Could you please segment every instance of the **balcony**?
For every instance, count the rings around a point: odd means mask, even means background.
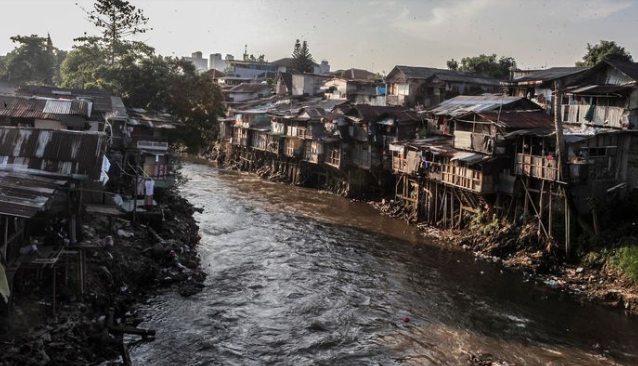
[[[516,154],[515,174],[518,175],[529,176],[529,177],[553,181],[558,179],[558,172],[557,161],[554,159],[549,159],[543,156],[539,156],[526,154]]]
[[[574,105],[562,105],[561,109],[563,121],[567,123],[580,123],[595,126],[603,127],[624,128],[628,126],[629,122],[627,115],[625,113],[625,109],[620,107],[606,106]],[[586,117],[591,117],[591,121],[587,120]],[[589,112],[591,108],[593,108],[593,112]]]
[[[442,166],[441,177],[441,181],[445,184],[464,189],[481,194],[488,194],[493,193],[492,177],[483,175],[482,171],[477,170],[451,163]]]

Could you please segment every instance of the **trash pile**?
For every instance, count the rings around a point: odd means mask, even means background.
[[[1,319],[0,343],[3,350],[0,354],[0,365],[87,365],[113,359],[119,355],[121,346],[109,332],[105,332],[105,319],[111,308],[116,326],[131,329],[142,321],[133,307],[159,291],[175,291],[184,296],[191,296],[201,291],[206,275],[201,269],[196,247],[199,240],[198,227],[193,217],[195,210],[190,203],[175,192],[167,192],[159,202],[163,215],[160,222],[135,223],[118,217],[113,222],[101,215],[87,215],[83,222],[84,244],[92,248],[86,251],[86,272],[83,296],[78,294],[75,276],[69,276],[68,283],[59,292],[57,300],[59,309],[54,317],[50,310],[51,292],[47,287],[51,281],[43,281],[23,284],[10,313]]]

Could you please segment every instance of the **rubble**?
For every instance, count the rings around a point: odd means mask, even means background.
[[[109,308],[114,309],[115,325],[129,331],[142,321],[133,306],[159,291],[175,291],[184,296],[191,296],[202,290],[206,275],[201,269],[195,248],[199,240],[198,227],[193,217],[194,208],[176,192],[169,192],[159,201],[165,219],[154,227],[117,218],[114,227],[109,227],[107,220],[100,216],[86,217],[83,228],[87,242],[101,243],[87,255],[87,270],[84,296],[77,296],[72,280],[59,295],[60,308],[55,317],[51,316],[49,292],[33,285],[28,292],[19,294],[9,316],[3,318],[0,339],[3,351],[0,355],[0,365],[79,365],[96,364],[114,359],[120,355],[121,344],[108,332],[104,333],[106,316]],[[179,267],[171,259],[171,251],[179,254]]]

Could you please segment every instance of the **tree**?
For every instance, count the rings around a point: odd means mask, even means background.
[[[181,60],[172,60],[174,69],[178,73],[178,77],[172,81],[170,89],[171,102],[169,112],[180,117],[185,126],[179,130],[179,137],[190,153],[195,153],[210,146],[216,139],[219,131],[218,116],[224,115],[223,99],[220,87],[204,74],[197,73],[192,63]]]
[[[142,42],[129,41],[122,37],[147,31],[143,27],[148,20],[141,12],[125,1],[117,0],[96,0],[94,12],[87,12],[92,23],[103,30],[101,36],[86,36],[76,39],[78,43],[66,58],[61,68],[63,76],[62,86],[73,88],[94,88],[106,90],[115,95],[120,95],[127,106],[143,108],[152,111],[169,113],[185,123],[175,136],[190,152],[196,152],[212,144],[215,140],[219,130],[217,117],[224,114],[222,91],[207,75],[197,73],[193,64],[188,61],[155,55],[153,49]]]
[[[58,50],[54,47],[50,36],[42,37],[35,35],[25,36],[17,35],[10,38],[13,42],[18,44],[16,48],[7,54],[4,61],[4,69],[1,75],[2,79],[11,82],[43,84],[50,85],[54,83],[59,75]]]
[[[106,60],[107,56],[104,49],[96,42],[84,41],[82,44],[74,46],[68,54],[60,66],[61,78],[61,86],[67,88],[74,88],[81,89],[95,87],[99,87],[100,83],[96,74],[96,70],[100,67],[106,64]]]
[[[626,51],[624,47],[619,46],[615,41],[610,41],[602,40],[596,45],[587,44],[587,53],[582,57],[582,61],[577,61],[574,65],[581,67],[591,67],[599,63],[605,59],[613,58],[617,59],[621,59],[629,61],[633,61],[633,59],[629,52]]]
[[[514,59],[515,58],[503,56],[497,59],[497,54],[488,55],[482,54],[475,57],[465,57],[461,59],[461,64],[458,70],[463,71],[476,72],[498,79],[508,79],[510,75],[511,70],[516,68],[516,63]],[[450,67],[450,61],[447,66]],[[455,62],[455,60],[449,60]]]
[[[451,59],[446,62],[447,69],[455,71],[458,70],[459,66],[458,61],[455,60],[455,59]]]
[[[102,42],[107,45],[107,59],[110,64],[114,64],[117,59],[133,51],[140,51],[148,54],[152,52],[152,49],[142,42],[135,42],[126,38],[140,34],[145,33],[151,28],[147,28],[148,18],[144,16],[143,11],[130,4],[127,0],[96,0],[93,6],[94,10],[88,11],[82,8],[88,16],[88,20],[92,23],[100,30],[101,36],[97,37],[82,37],[75,40],[82,41]]]
[[[315,62],[310,52],[306,40],[301,43],[298,38],[295,43],[294,49],[292,55],[292,66],[293,72],[304,73],[312,73],[314,69]]]

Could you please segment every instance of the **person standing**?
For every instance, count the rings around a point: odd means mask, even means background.
[[[154,180],[150,177],[145,180],[145,207],[148,212],[152,209],[153,205],[154,184]]]

